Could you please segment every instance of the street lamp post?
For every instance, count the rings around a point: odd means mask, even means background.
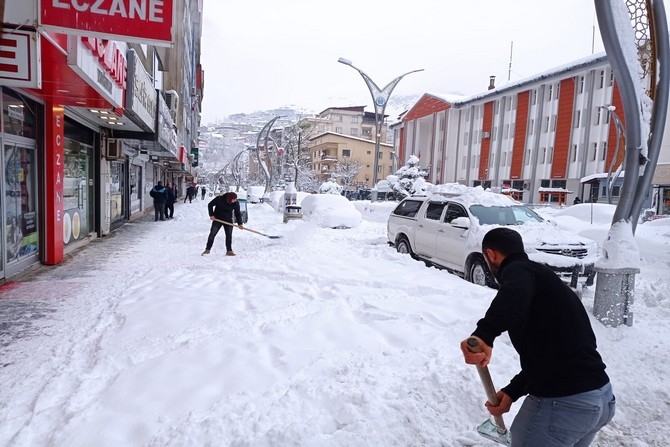
[[[381,89],[374,83],[368,75],[358,68],[353,65],[351,61],[339,57],[338,62],[351,67],[360,73],[368,87],[372,97],[375,110],[375,145],[373,171],[373,187],[377,185],[380,147],[381,131],[384,118],[384,112],[390,96],[397,83],[406,75],[416,72],[423,71],[423,69],[413,70],[403,74],[397,77]]]

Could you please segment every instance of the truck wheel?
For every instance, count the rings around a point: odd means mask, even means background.
[[[468,273],[468,280],[473,283],[481,286],[494,288],[498,288],[497,284],[493,276],[489,270],[484,260],[480,257],[475,257],[471,262]]]
[[[397,252],[410,255],[413,256],[413,254],[410,243],[409,242],[405,237],[401,237],[396,244],[396,246]]]

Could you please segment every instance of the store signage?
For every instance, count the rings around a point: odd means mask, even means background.
[[[41,0],[39,19],[40,25],[61,32],[74,35],[94,36],[106,39],[121,40],[128,42],[149,44],[159,46],[171,46],[173,41],[174,0]]]
[[[45,201],[46,215],[45,219],[46,225],[45,264],[52,265],[59,263],[63,259],[64,253],[63,221],[64,163],[64,108],[48,103],[45,108],[46,118],[46,133],[45,156],[46,167],[45,172],[48,194]]]
[[[0,40],[0,84],[12,87],[37,88],[41,88],[40,53],[40,36],[37,32],[18,30],[11,30],[4,28]]]
[[[68,65],[109,102],[115,108],[123,108],[127,76],[126,46],[124,42],[111,41],[92,37],[86,37],[68,36]]]
[[[177,148],[177,139],[176,132],[173,127],[174,123],[170,111],[162,95],[158,94],[157,139],[158,143],[164,148],[166,149],[176,157],[178,157]]]
[[[127,52],[128,68],[128,85],[126,90],[125,107],[125,111],[131,119],[146,130],[153,132],[156,125],[157,97],[157,93],[151,78],[144,68],[136,51],[132,49]]]

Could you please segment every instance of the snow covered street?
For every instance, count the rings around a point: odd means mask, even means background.
[[[487,417],[484,393],[474,367],[464,364],[458,343],[470,334],[495,293],[400,254],[386,244],[386,219],[395,203],[354,202],[364,221],[353,229],[324,229],[308,221],[282,222],[282,215],[267,204],[249,204],[248,228],[283,237],[275,240],[235,228],[233,238],[234,257],[226,257],[223,231],[218,236],[209,256],[201,256],[209,230],[207,200],[175,205],[175,219],[158,223],[149,218],[129,223],[107,238],[95,241],[58,266],[44,267],[24,280],[0,287],[0,446],[424,446],[495,446],[478,435],[474,428]],[[617,415],[595,440],[594,446],[664,446],[668,444],[670,343],[667,338],[670,327],[670,226],[650,223],[637,227],[642,272],[637,277],[634,327],[606,328],[590,317],[618,400]],[[505,334],[496,342],[491,370],[496,387],[503,387],[518,370],[517,356]],[[602,243],[609,225],[552,215],[560,226]],[[583,302],[591,315],[594,288],[584,290]],[[511,423],[518,401],[505,419]]]

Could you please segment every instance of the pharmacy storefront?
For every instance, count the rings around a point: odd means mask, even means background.
[[[3,87],[1,100],[2,112],[2,131],[0,138],[2,145],[1,163],[3,168],[2,175],[2,188],[0,192],[3,225],[1,230],[2,250],[0,270],[4,276],[12,275],[38,260],[39,235],[38,230],[38,191],[37,141],[38,125],[36,121],[36,111],[41,110],[35,102],[12,90]]]

